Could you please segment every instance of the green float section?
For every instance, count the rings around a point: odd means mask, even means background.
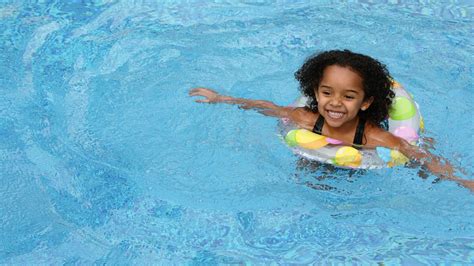
[[[296,136],[297,130],[290,130],[285,137],[285,142],[286,142],[288,146],[293,147],[297,146]]]
[[[406,120],[412,118],[416,113],[416,109],[413,103],[408,99],[404,97],[395,97],[392,104],[390,109],[389,110],[389,115],[391,119],[396,120]]]

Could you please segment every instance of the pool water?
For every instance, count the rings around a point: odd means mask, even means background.
[[[346,48],[375,57],[385,63],[394,77],[412,93],[419,104],[427,130],[424,136],[436,139],[432,152],[446,158],[459,169],[459,177],[472,179],[474,170],[472,107],[473,91],[474,47],[472,40],[473,8],[468,1],[423,1],[417,2],[392,1],[376,4],[371,1],[330,1],[308,2],[236,1],[231,3],[126,1],[99,1],[95,4],[78,1],[61,1],[39,4],[6,1],[0,7],[0,263],[17,265],[32,264],[161,264],[165,265],[262,264],[405,264],[474,263],[474,194],[452,182],[437,182],[436,178],[418,168],[403,167],[365,171],[348,170],[318,165],[293,155],[278,135],[277,120],[227,105],[207,105],[195,103],[187,94],[190,88],[204,86],[239,97],[270,100],[284,106],[300,95],[293,74],[309,55],[322,50]]]

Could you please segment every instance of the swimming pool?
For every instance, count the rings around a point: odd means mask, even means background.
[[[231,3],[178,2],[155,4],[144,1],[103,1],[99,4],[84,4],[79,1],[59,1],[46,4],[0,3],[0,163],[1,197],[0,264],[270,264],[348,263],[359,264],[436,264],[441,262],[470,264],[474,262],[474,194],[452,182],[436,182],[434,177],[415,168],[398,168],[367,171],[354,171],[319,167],[293,155],[277,135],[277,120],[230,106],[196,104],[187,95],[189,88],[207,86],[235,96],[271,100],[279,104],[288,104],[299,95],[293,74],[306,57],[319,50],[346,48],[370,55],[386,63],[392,74],[414,94],[424,116],[428,136],[437,139],[433,152],[444,156],[466,172],[459,175],[472,180],[473,166],[471,107],[473,79],[472,6],[462,1],[408,4],[403,1],[387,1],[383,4],[360,1],[281,2],[247,1]]]

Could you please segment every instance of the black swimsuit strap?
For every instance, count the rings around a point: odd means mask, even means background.
[[[356,148],[360,148],[363,144],[363,140],[364,132],[366,121],[365,119],[359,118],[359,121],[357,126],[356,131],[353,142],[353,146]]]
[[[324,123],[324,117],[321,115],[320,114],[314,126],[312,131],[315,133],[322,135],[322,130]]]
[[[359,121],[356,130],[353,142],[353,147],[357,148],[361,148],[363,144],[363,139],[366,121],[365,119],[359,117]],[[312,131],[315,133],[322,135],[322,129],[325,121],[323,116],[321,115],[320,114],[314,126]]]

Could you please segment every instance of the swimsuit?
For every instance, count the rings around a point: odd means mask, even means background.
[[[366,120],[362,118],[359,118],[358,124],[356,130],[352,146],[355,148],[362,148],[363,142],[362,144],[364,132]],[[322,129],[325,121],[323,116],[321,115],[320,114],[314,126],[312,131],[317,134],[322,135]]]

